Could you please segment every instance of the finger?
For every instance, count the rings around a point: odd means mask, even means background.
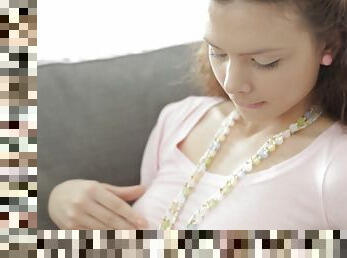
[[[143,185],[125,186],[116,186],[104,183],[102,183],[106,188],[107,189],[116,195],[120,198],[126,201],[132,201],[137,199],[141,196],[143,195],[146,190],[146,189]]]
[[[99,221],[95,218],[89,215],[89,214],[85,214],[79,218],[79,226],[82,227],[78,229],[109,229],[109,227],[108,227]]]
[[[146,221],[134,211],[134,209],[128,204],[117,196],[116,196],[109,191],[104,188],[102,188],[97,191],[96,191],[94,195],[95,201],[109,209],[114,213],[122,217],[131,223],[137,226],[138,227],[146,227],[147,225]]]
[[[112,211],[96,202],[90,202],[87,206],[83,207],[88,214],[96,219],[107,227],[111,229],[136,229],[136,226],[128,222],[128,221],[114,213]]]

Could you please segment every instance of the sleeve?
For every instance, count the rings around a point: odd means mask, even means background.
[[[345,142],[339,146],[339,150],[336,152],[328,166],[326,171],[325,176],[323,183],[323,190],[322,192],[323,204],[326,216],[326,219],[330,229],[347,229],[347,187],[346,189],[347,181],[347,156],[346,158],[347,141],[343,141]]]
[[[161,144],[163,140],[165,129],[165,122],[167,121],[168,117],[172,112],[175,107],[175,103],[170,103],[165,106],[161,111],[158,118],[156,123],[151,132],[146,144],[143,155],[142,160],[140,174],[140,184],[144,185],[147,188],[151,184],[153,180],[156,176],[159,168],[160,152]]]
[[[156,176],[159,169],[160,161],[160,155],[162,147],[162,144],[167,137],[171,137],[169,135],[176,130],[189,113],[193,111],[197,107],[202,104],[206,102],[206,100],[210,100],[210,98],[198,96],[189,96],[185,98],[178,101],[167,104],[161,111],[154,127],[151,132],[144,150],[141,166],[140,175],[140,183],[146,187],[148,187]]]

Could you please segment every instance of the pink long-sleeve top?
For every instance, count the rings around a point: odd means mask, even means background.
[[[341,124],[335,122],[318,136],[311,144],[302,151],[288,159],[269,168],[252,174],[248,174],[237,183],[232,191],[213,209],[206,214],[198,229],[333,229],[347,229],[347,134],[343,133]],[[133,204],[133,208],[145,217],[149,223],[149,229],[159,229],[160,222],[171,202],[177,195],[196,167],[178,148],[177,144],[184,139],[205,113],[213,106],[226,100],[219,97],[191,96],[182,100],[166,105],[162,110],[155,126],[152,130],[145,149],[141,167],[141,183],[147,187],[146,192]],[[187,229],[186,225],[190,217],[201,205],[208,198],[224,183],[227,177],[207,171],[185,204],[173,229]]]

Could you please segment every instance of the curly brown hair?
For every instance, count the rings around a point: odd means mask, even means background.
[[[317,81],[312,93],[315,102],[321,105],[326,115],[335,121],[339,121],[341,125],[347,126],[347,108],[346,104],[347,86],[347,31],[346,4],[347,0],[262,0],[263,3],[276,4],[288,4],[296,6],[304,20],[312,31],[317,40],[324,40],[333,52],[334,62],[329,66],[321,66],[318,76]],[[212,96],[218,96],[229,99],[228,95],[224,91],[215,77],[209,62],[208,53],[208,46],[206,42],[202,42],[198,49],[194,49],[193,54],[193,65],[192,73],[197,85],[203,85],[202,90],[205,95]],[[228,4],[233,0],[211,0],[221,4]],[[244,0],[249,2],[253,1],[255,2],[260,0]]]

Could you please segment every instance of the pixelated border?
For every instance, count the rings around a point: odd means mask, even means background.
[[[37,123],[37,5],[36,0],[1,0],[0,5],[0,210],[0,257],[9,257],[5,253],[13,249],[35,250],[37,245]]]
[[[306,257],[347,257],[347,231],[331,230],[210,230],[86,230],[38,230],[37,241],[37,257],[135,257]]]
[[[0,108],[1,122],[0,133],[1,156],[0,163],[1,174],[0,219],[0,257],[154,257],[340,257],[347,257],[347,231],[339,230],[195,230],[171,230],[167,231],[147,230],[37,230],[37,67],[37,1],[8,0],[0,2]]]

